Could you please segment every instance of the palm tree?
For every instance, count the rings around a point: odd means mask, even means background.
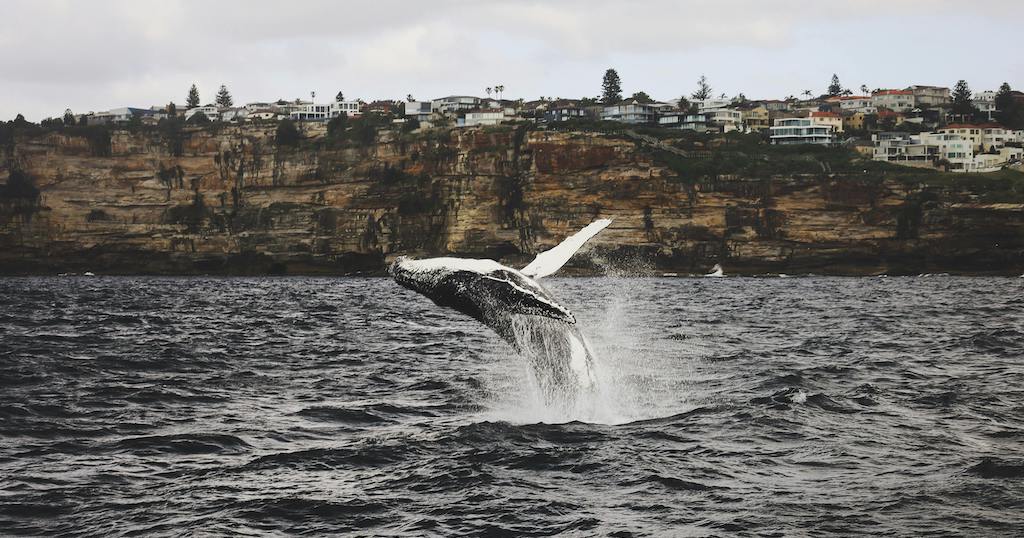
[[[496,91],[498,95],[498,99],[501,100],[501,96],[503,93],[504,89],[505,89],[503,85],[496,85],[495,87],[495,91]]]
[[[804,90],[802,94],[803,95],[809,98],[813,95],[811,90]]]
[[[488,96],[489,99],[492,92],[492,88],[491,87],[487,87],[485,90]]]
[[[866,95],[868,93],[869,89],[867,85],[866,84],[862,84],[860,88],[862,95]]]

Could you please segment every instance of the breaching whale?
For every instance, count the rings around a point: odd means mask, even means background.
[[[469,259],[449,257],[422,259],[397,258],[389,268],[389,273],[398,284],[424,295],[440,306],[452,308],[483,323],[531,361],[546,400],[571,399],[581,390],[593,388],[595,382],[593,357],[572,313],[555,299],[537,280],[557,272],[587,241],[611,224],[611,219],[601,219],[593,222],[555,247],[539,254],[531,263],[518,270],[488,259]]]

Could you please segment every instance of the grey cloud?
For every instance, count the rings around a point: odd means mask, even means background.
[[[499,81],[527,96],[593,94],[595,81],[563,80],[558,73],[592,71],[594,80],[611,63],[655,69],[688,69],[673,76],[650,76],[650,80],[670,80],[671,87],[647,88],[672,94],[702,71],[713,78],[735,78],[731,71],[756,58],[818,66],[840,50],[843,56],[829,60],[839,72],[850,61],[877,68],[881,76],[890,77],[897,67],[885,56],[870,57],[884,45],[896,55],[926,50],[934,57],[957,53],[960,46],[927,40],[943,25],[994,46],[1011,41],[986,26],[1006,28],[1007,22],[1024,15],[1024,2],[976,1],[970,6],[971,25],[959,24],[963,4],[945,0],[857,0],[853,1],[787,0],[654,0],[635,2],[600,0],[435,0],[429,3],[392,0],[356,1],[294,0],[288,2],[184,0],[6,0],[0,7],[0,74],[0,119],[21,110],[34,119],[60,113],[66,105],[84,109],[181,101],[190,82],[198,81],[207,97],[220,82],[228,83],[240,100],[305,95],[314,88],[322,95],[343,87],[347,94],[368,97],[400,97],[406,93],[475,91]],[[823,29],[825,34],[844,25],[864,29],[856,36],[844,35],[799,54],[809,29]],[[901,18],[907,22],[902,33],[873,33],[876,27]],[[1019,69],[1020,62],[999,62],[971,54],[993,70]],[[770,80],[759,65],[753,65],[750,80]],[[947,64],[939,80],[962,76]],[[779,88],[746,88],[748,94]],[[667,64],[652,66],[652,58],[667,59]],[[865,58],[845,53],[863,48]],[[784,81],[792,85],[806,85],[809,81]]]

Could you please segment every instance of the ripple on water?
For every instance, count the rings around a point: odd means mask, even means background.
[[[599,388],[573,408],[553,409],[538,398],[530,366],[480,326],[383,279],[289,278],[5,278],[0,286],[0,534],[107,535],[114,529],[132,535],[419,535],[788,536],[796,529],[810,535],[1017,535],[1024,506],[1024,377],[1020,376],[1024,280],[935,276],[930,278],[647,279],[606,278],[546,279],[544,284],[573,310],[598,360]]]

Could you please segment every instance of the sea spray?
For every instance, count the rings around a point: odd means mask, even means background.
[[[600,282],[615,281],[615,286],[601,286],[602,293],[587,297],[588,308],[580,310],[580,322],[574,326],[530,316],[520,316],[514,322],[516,338],[524,344],[518,353],[496,342],[487,359],[492,368],[486,381],[485,420],[501,420],[517,423],[561,423],[575,421],[616,424],[661,417],[685,411],[690,407],[678,403],[688,395],[693,361],[701,356],[704,347],[694,338],[666,339],[650,332],[655,329],[641,322],[643,298],[658,279],[603,277]],[[583,376],[566,361],[579,354],[566,349],[577,336],[592,360],[587,371],[592,377]],[[569,282],[579,285],[592,279],[575,279]]]

